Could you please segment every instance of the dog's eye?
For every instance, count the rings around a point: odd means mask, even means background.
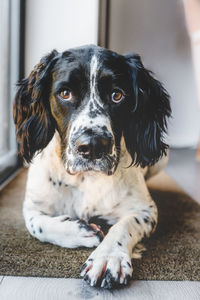
[[[70,90],[66,89],[64,90],[62,90],[59,94],[63,99],[67,100],[71,100],[72,96],[72,92],[71,94]]]
[[[112,101],[115,103],[119,103],[124,97],[122,92],[118,90],[114,90],[112,94]]]

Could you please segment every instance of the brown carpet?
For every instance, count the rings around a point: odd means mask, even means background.
[[[159,215],[159,224],[156,233],[152,235],[149,240],[143,241],[147,249],[141,260],[134,260],[134,279],[153,280],[200,280],[200,206],[195,202],[186,194],[165,174],[161,173],[149,181],[152,195],[158,205]],[[0,275],[35,276],[58,277],[79,277],[79,270],[91,251],[83,248],[73,250],[65,249],[46,243],[41,243],[30,236],[25,227],[21,212],[26,176],[26,171],[24,171],[0,193]]]

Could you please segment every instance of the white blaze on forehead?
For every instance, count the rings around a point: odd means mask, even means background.
[[[97,84],[97,76],[99,68],[98,60],[96,56],[97,55],[93,55],[91,60],[90,67],[90,100],[88,104],[92,103],[95,109],[96,104],[95,106],[94,99],[98,104],[99,106],[103,108],[103,104],[100,100],[98,95]]]
[[[95,89],[96,84],[97,70],[98,70],[97,68],[98,64],[97,57],[94,55],[91,60],[90,69],[90,99],[92,99],[94,97],[96,88]]]
[[[90,67],[90,82],[92,78],[93,75],[96,80],[97,69],[98,70],[97,68],[98,64],[97,58],[94,54],[91,60]]]

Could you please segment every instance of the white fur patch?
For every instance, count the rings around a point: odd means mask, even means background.
[[[94,55],[91,60],[90,69],[90,99],[93,100],[93,99],[92,95],[94,94],[95,96],[96,90],[96,83],[97,69],[97,65],[98,65],[96,56]]]
[[[90,69],[90,102],[88,103],[92,103],[95,107],[94,99],[95,100],[97,101],[99,106],[102,107],[103,107],[103,104],[99,100],[98,96],[97,83],[98,65],[98,61],[96,56],[94,55],[91,60]]]

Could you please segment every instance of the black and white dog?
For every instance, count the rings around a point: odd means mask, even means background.
[[[167,147],[163,140],[166,129],[166,122],[171,113],[168,94],[159,81],[153,78],[152,73],[145,69],[139,56],[133,54],[124,56],[96,46],[85,46],[60,53],[54,51],[44,57],[27,78],[20,82],[14,105],[14,117],[20,155],[28,162],[32,162],[29,169],[25,200],[23,210],[26,225],[31,235],[43,242],[48,242],[64,247],[73,248],[81,246],[90,247],[97,246],[83,266],[81,274],[90,285],[111,288],[117,285],[127,284],[132,275],[133,269],[131,259],[140,255],[142,249],[138,243],[154,231],[157,223],[157,208],[148,191],[144,178],[155,173],[164,166]]]

